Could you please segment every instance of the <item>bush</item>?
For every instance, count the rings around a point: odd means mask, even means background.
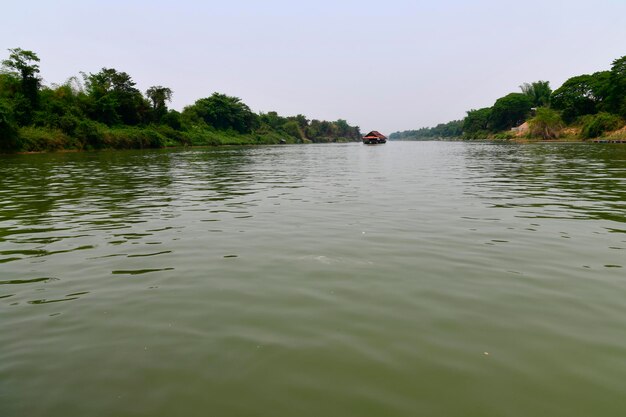
[[[0,152],[7,152],[20,150],[21,142],[18,135],[17,125],[16,125],[12,109],[8,103],[2,100],[0,103]]]
[[[540,137],[545,140],[552,139],[556,139],[559,137],[564,125],[560,115],[557,111],[543,107],[537,109],[535,117],[528,122],[530,130],[530,135],[533,137]]]
[[[601,137],[605,132],[616,130],[624,125],[624,121],[619,116],[603,112],[595,115],[585,116],[582,120],[582,137],[586,139]]]
[[[183,132],[175,129],[168,125],[160,125],[153,128],[166,139],[164,146],[175,146],[182,145],[187,146],[191,144],[189,137]]]
[[[464,132],[463,137],[464,140],[483,140],[488,138],[490,134],[489,131],[485,130],[476,130],[478,131],[468,132]]]
[[[508,131],[504,132],[500,132],[493,135],[493,139],[498,140],[509,140],[515,138],[515,136],[512,132]]]
[[[123,127],[119,128],[112,128],[105,132],[103,139],[103,145],[105,148],[122,149],[132,149],[155,148],[163,147],[166,142],[166,138],[156,131],[152,129],[144,129],[133,127]]]
[[[301,135],[299,126],[297,122],[295,121],[289,121],[285,123],[284,123],[282,127],[283,131],[297,140],[301,138]]]
[[[76,139],[76,144],[79,149],[87,148],[88,149],[98,149],[103,148],[105,133],[109,129],[106,125],[90,120],[80,120],[74,130],[74,135]]]
[[[213,129],[207,128],[194,127],[187,132],[188,141],[191,145],[196,146],[218,145],[222,144],[217,134]]]
[[[28,126],[19,129],[19,136],[22,143],[21,149],[25,151],[51,151],[70,148],[72,141],[68,136],[60,130],[41,127],[36,127]]]

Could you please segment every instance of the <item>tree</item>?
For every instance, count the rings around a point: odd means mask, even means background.
[[[346,120],[342,119],[338,119],[338,120],[334,122],[334,124],[336,128],[336,133],[338,137],[349,138],[350,136],[350,127]]]
[[[170,127],[175,130],[183,130],[183,127],[181,117],[181,113],[175,110],[171,109],[161,118],[161,123],[166,125]]]
[[[287,119],[278,115],[277,111],[271,111],[267,113],[261,113],[259,117],[260,122],[267,125],[273,129],[278,129],[286,123]]]
[[[34,111],[38,105],[38,94],[41,80],[38,75],[40,71],[37,63],[41,61],[34,52],[27,50],[23,50],[20,48],[9,49],[10,54],[8,59],[2,61],[3,67],[16,73],[21,80],[20,87],[19,96],[15,98],[16,106],[15,112],[17,113],[20,124],[26,124],[30,123]]]
[[[612,67],[610,72],[609,81],[607,110],[626,118],[626,55],[612,62]]]
[[[182,113],[187,113],[187,119],[200,119],[209,125],[221,130],[232,129],[240,133],[248,133],[258,126],[259,122],[258,116],[252,112],[248,106],[242,102],[240,98],[228,96],[224,94],[217,93],[213,93],[210,97],[197,100],[194,105],[186,107]]]
[[[305,129],[308,125],[309,121],[304,115],[300,114],[297,114],[299,115],[287,117],[288,120],[295,120],[298,124],[301,129]]]
[[[159,86],[152,86],[146,91],[146,95],[152,103],[152,107],[153,117],[154,121],[159,122],[167,112],[167,107],[166,102],[172,101],[171,100],[173,92],[170,88]]]
[[[537,81],[532,83],[525,83],[519,87],[521,88],[523,94],[527,95],[530,99],[534,107],[539,107],[548,106],[550,103],[550,99],[552,91],[549,85],[549,81]]]
[[[127,73],[118,71],[111,68],[104,68],[99,72],[85,76],[85,82],[87,94],[92,100],[92,105],[91,116],[96,120],[111,125],[119,124],[134,125],[138,125],[144,120],[148,109],[148,105],[138,89],[135,88],[135,83]]]
[[[289,121],[288,121],[282,126],[282,130],[286,133],[293,137],[298,139],[299,140],[301,139],[301,135],[299,126],[297,122],[293,120]]]
[[[467,112],[467,116],[464,118],[462,127],[464,136],[469,139],[478,139],[487,135],[488,134],[492,108],[483,108],[476,110],[471,110]]]
[[[33,124],[61,130],[68,135],[73,135],[78,124],[87,117],[84,110],[86,97],[79,84],[78,85],[74,76],[63,84],[59,85],[53,85],[51,88],[45,87],[40,90],[40,99],[39,110],[34,113]]]
[[[582,75],[570,78],[563,85],[553,92],[551,99],[552,107],[562,111],[562,116],[565,122],[570,123],[576,120],[578,117],[589,114],[594,114],[601,110],[607,97],[610,79],[610,71],[604,71],[602,72],[597,72],[591,75]]]
[[[532,107],[532,103],[530,99],[527,95],[520,93],[511,93],[497,100],[492,108],[490,119],[490,126],[493,131],[500,131],[507,130],[515,126],[522,124],[530,113]]]

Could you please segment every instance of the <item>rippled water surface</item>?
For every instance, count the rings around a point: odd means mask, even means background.
[[[70,416],[520,416],[625,416],[626,406],[626,147],[618,145],[518,145],[392,142],[378,147],[358,144],[0,156],[0,417]]]

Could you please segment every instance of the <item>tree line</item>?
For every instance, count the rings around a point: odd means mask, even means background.
[[[361,136],[359,127],[350,125],[344,120],[331,121],[311,120],[302,115],[283,117],[274,112],[256,114],[241,99],[216,92],[187,106],[180,112],[168,107],[173,95],[171,87],[152,86],[142,93],[128,73],[112,68],[102,68],[98,73],[81,73],[62,84],[44,85],[40,76],[39,57],[32,51],[15,48],[9,50],[9,57],[3,61],[0,73],[0,152],[70,149],[141,148],[188,145],[255,144],[359,141]]]
[[[488,138],[509,139],[517,134],[510,129],[517,129],[526,122],[524,135],[531,138],[554,139],[561,137],[567,131],[582,139],[597,138],[619,129],[626,124],[626,56],[613,61],[610,70],[572,77],[556,90],[552,90],[548,81],[538,81],[521,85],[521,92],[514,92],[497,99],[491,107],[469,110],[463,120],[453,121],[433,127],[392,133],[389,139],[396,140],[469,139],[484,139]]]

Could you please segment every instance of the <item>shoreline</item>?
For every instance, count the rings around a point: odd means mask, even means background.
[[[309,142],[307,143],[261,144],[257,143],[225,144],[190,145],[168,146],[156,148],[114,148],[92,149],[66,149],[31,151],[25,151],[6,153],[0,153],[0,156],[23,155],[53,154],[58,153],[62,154],[69,153],[96,152],[135,151],[148,150],[166,150],[191,149],[234,147],[282,146],[307,145],[321,143]],[[528,145],[539,144],[600,144],[604,145],[619,144],[626,144],[626,139],[593,139],[585,140],[581,139],[563,140],[553,140],[531,139],[514,138],[512,139],[498,139],[468,140],[458,139],[436,140],[393,140],[388,142],[458,142],[477,143],[481,142],[490,143],[511,143]],[[360,143],[355,141],[349,142],[324,142],[321,144],[333,144]]]

